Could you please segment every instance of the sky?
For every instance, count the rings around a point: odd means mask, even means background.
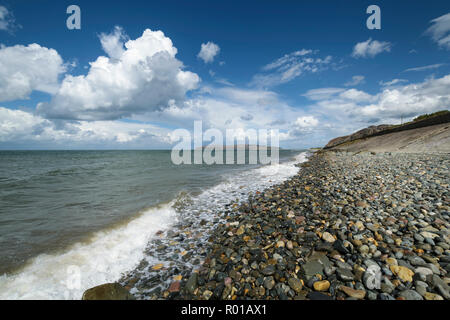
[[[266,0],[226,1],[96,1],[0,0],[0,149],[170,149],[177,143],[176,128],[193,132],[194,122],[202,120],[202,130],[215,129],[245,135],[246,130],[277,130],[281,147],[298,149],[323,146],[332,138],[348,134],[371,125],[408,121],[418,115],[448,109],[450,102],[450,3],[446,1],[363,1],[359,0],[335,1],[270,1]],[[380,8],[380,29],[369,29],[366,22],[372,13],[365,12],[371,4]],[[80,8],[80,29],[69,29],[66,22],[73,12],[66,9],[74,4]]]

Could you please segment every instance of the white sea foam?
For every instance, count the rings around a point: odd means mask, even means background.
[[[126,224],[94,234],[88,243],[79,243],[72,246],[63,253],[55,254],[43,254],[31,260],[29,264],[15,274],[0,276],[0,300],[5,299],[81,299],[83,292],[87,289],[100,284],[118,281],[125,272],[133,270],[144,258],[153,264],[158,262],[164,264],[168,262],[155,257],[144,254],[147,245],[157,231],[167,230],[176,223],[179,217],[171,203],[147,210],[137,217]],[[307,161],[307,153],[301,153],[292,160],[284,163],[268,165],[251,170],[244,171],[230,177],[220,184],[203,192],[193,201],[200,205],[202,211],[197,206],[189,209],[195,212],[197,220],[214,218],[214,211],[211,206],[219,208],[231,200],[238,198],[245,200],[246,195],[250,192],[262,190],[270,186],[281,182],[295,175],[299,169],[295,164]]]
[[[283,163],[269,165],[249,170],[225,174],[222,183],[207,189],[190,201],[184,203],[178,213],[180,224],[175,225],[171,230],[173,236],[167,235],[149,244],[145,258],[147,263],[130,273],[130,278],[139,280],[132,285],[131,292],[139,299],[147,299],[154,296],[154,292],[158,289],[164,290],[172,283],[171,270],[194,270],[200,267],[205,257],[203,244],[207,242],[216,223],[226,223],[224,219],[228,211],[227,204],[246,201],[251,193],[261,191],[273,185],[283,182],[296,174],[299,170],[296,164],[307,160],[307,154],[303,153]],[[158,263],[170,268],[156,271],[151,268]],[[185,259],[176,252],[183,252],[190,254],[190,259]],[[184,239],[180,242],[179,237],[180,233]]]
[[[257,169],[256,172],[260,175],[266,177],[271,178],[277,182],[275,183],[281,182],[296,174],[298,172],[299,168],[295,166],[295,164],[305,162],[307,159],[307,153],[301,153],[292,160],[284,163],[274,164],[262,167]]]
[[[52,255],[44,254],[35,258],[23,269],[14,275],[5,275],[0,277],[0,300],[13,299],[39,300],[58,299],[80,299],[84,291],[91,287],[105,283],[114,282],[118,280],[123,272],[133,269],[140,262],[144,255],[144,250],[151,236],[160,230],[167,229],[176,218],[176,214],[171,203],[162,206],[149,209],[125,225],[106,231],[96,232],[87,244],[77,244],[69,248],[65,253]]]

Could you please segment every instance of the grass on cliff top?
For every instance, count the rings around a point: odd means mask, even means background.
[[[389,129],[406,126],[413,123],[425,120],[431,118],[444,115],[450,113],[450,111],[448,110],[443,110],[429,114],[424,114],[417,117],[412,120],[413,121],[406,122],[402,124],[390,125],[390,127]]]
[[[442,110],[434,113],[421,115],[415,118],[412,122],[415,122],[423,120],[437,116],[440,116],[445,114],[450,113],[450,111],[448,110]]]

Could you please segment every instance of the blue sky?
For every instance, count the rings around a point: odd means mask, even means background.
[[[281,146],[298,148],[320,146],[337,135],[343,135],[372,124],[395,123],[422,113],[448,109],[450,89],[450,5],[447,1],[161,1],[15,1],[0,1],[0,72],[0,149],[141,148],[170,148],[174,142],[170,137],[175,128],[192,129],[194,120],[203,120],[204,128],[231,129],[279,129]],[[81,30],[66,29],[66,7],[76,3],[81,9]],[[366,26],[366,8],[373,3],[381,8],[381,30],[369,30]],[[127,51],[129,57],[138,54],[141,60],[126,60],[122,54]],[[155,59],[154,53],[167,52],[167,57]],[[129,50],[126,43],[136,40],[136,46]],[[201,45],[205,45],[204,55],[200,55]],[[161,37],[156,33],[158,29],[165,34]],[[105,71],[98,72],[100,62]]]

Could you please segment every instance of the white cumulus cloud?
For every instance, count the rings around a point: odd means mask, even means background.
[[[19,45],[8,47],[4,46],[0,46],[0,101],[10,101],[20,99],[26,99],[33,90],[37,90],[49,93],[54,93],[57,89],[59,75],[65,72],[66,68],[60,55],[53,49],[49,49],[36,44],[31,44],[27,46]]]
[[[100,39],[103,50],[107,53],[110,58],[115,59],[120,59],[125,50],[124,46],[124,42],[128,40],[128,37],[124,33],[123,28],[116,26],[113,32],[109,34],[105,33],[101,33],[99,37]]]
[[[78,76],[66,75],[58,91],[49,103],[42,103],[38,105],[37,109],[40,114],[50,118],[82,120],[108,120],[117,119],[152,110],[167,108],[172,103],[184,100],[186,92],[196,88],[200,80],[197,74],[188,71],[184,71],[182,62],[176,59],[177,50],[173,45],[171,39],[165,36],[163,32],[146,29],[140,37],[134,40],[129,40],[123,44],[123,49],[121,43],[125,36],[120,28],[116,28],[112,34],[100,36],[101,43],[109,57],[101,56],[91,63],[87,75]]]
[[[14,29],[19,28],[21,27],[15,23],[15,19],[13,13],[4,6],[0,6],[0,30],[10,32],[14,31]]]
[[[262,72],[254,75],[250,84],[251,85],[257,87],[271,87],[292,81],[304,73],[316,73],[329,67],[332,62],[332,56],[327,56],[323,58],[319,58],[313,57],[317,52],[310,50],[303,49],[285,55],[266,65],[262,68]]]
[[[357,43],[354,47],[352,55],[353,57],[358,58],[363,57],[361,58],[373,57],[383,52],[390,52],[392,46],[390,42],[382,42],[369,38],[368,40],[363,42]]]
[[[340,93],[340,95],[339,96],[347,100],[362,102],[363,101],[369,101],[373,99],[373,97],[369,94],[368,94],[363,91],[354,89],[350,89]]]
[[[42,133],[42,129],[46,127],[50,122],[40,117],[36,117],[32,114],[24,111],[18,110],[12,110],[4,107],[0,107],[0,142],[21,140],[24,139],[35,139],[37,135]]]
[[[426,33],[430,34],[433,40],[440,46],[447,49],[450,49],[450,13],[441,16],[431,21],[432,25],[427,29]]]
[[[401,117],[412,117],[426,113],[430,113],[444,109],[447,109],[450,104],[450,74],[440,78],[426,80],[420,83],[416,83],[394,88],[387,88],[377,95],[375,103],[365,105],[360,109],[361,115],[364,116],[382,119],[398,119]]]
[[[361,75],[357,75],[352,77],[352,80],[351,80],[344,84],[346,86],[356,86],[365,82],[365,77]]]
[[[201,44],[201,49],[199,53],[198,52],[198,57],[201,59],[206,63],[210,63],[214,61],[214,58],[218,55],[220,51],[220,47],[216,44],[212,42],[209,42]]]
[[[316,127],[319,123],[319,121],[313,116],[304,116],[296,119],[295,123],[298,127],[303,128],[307,128]]]
[[[379,93],[372,95],[365,92],[353,89],[342,91],[329,92],[329,94],[312,100],[316,102],[312,109],[327,115],[328,118],[334,119],[334,123],[341,124],[345,124],[350,127],[354,124],[360,123],[362,128],[369,124],[382,122],[389,123],[396,123],[402,118],[407,119],[422,114],[435,112],[440,110],[447,109],[450,104],[450,75],[445,76],[437,79],[431,78],[419,83],[414,83],[406,85],[390,86],[386,86]]]
[[[80,147],[109,148],[107,147],[118,148],[125,146],[129,148],[134,147],[148,147],[163,146],[168,147],[170,144],[169,134],[170,130],[145,123],[134,123],[119,121],[52,121],[26,111],[16,110],[0,107],[0,148],[5,145],[14,147],[23,146],[27,148],[39,148],[45,146],[49,146],[52,148],[63,148],[63,149]]]

